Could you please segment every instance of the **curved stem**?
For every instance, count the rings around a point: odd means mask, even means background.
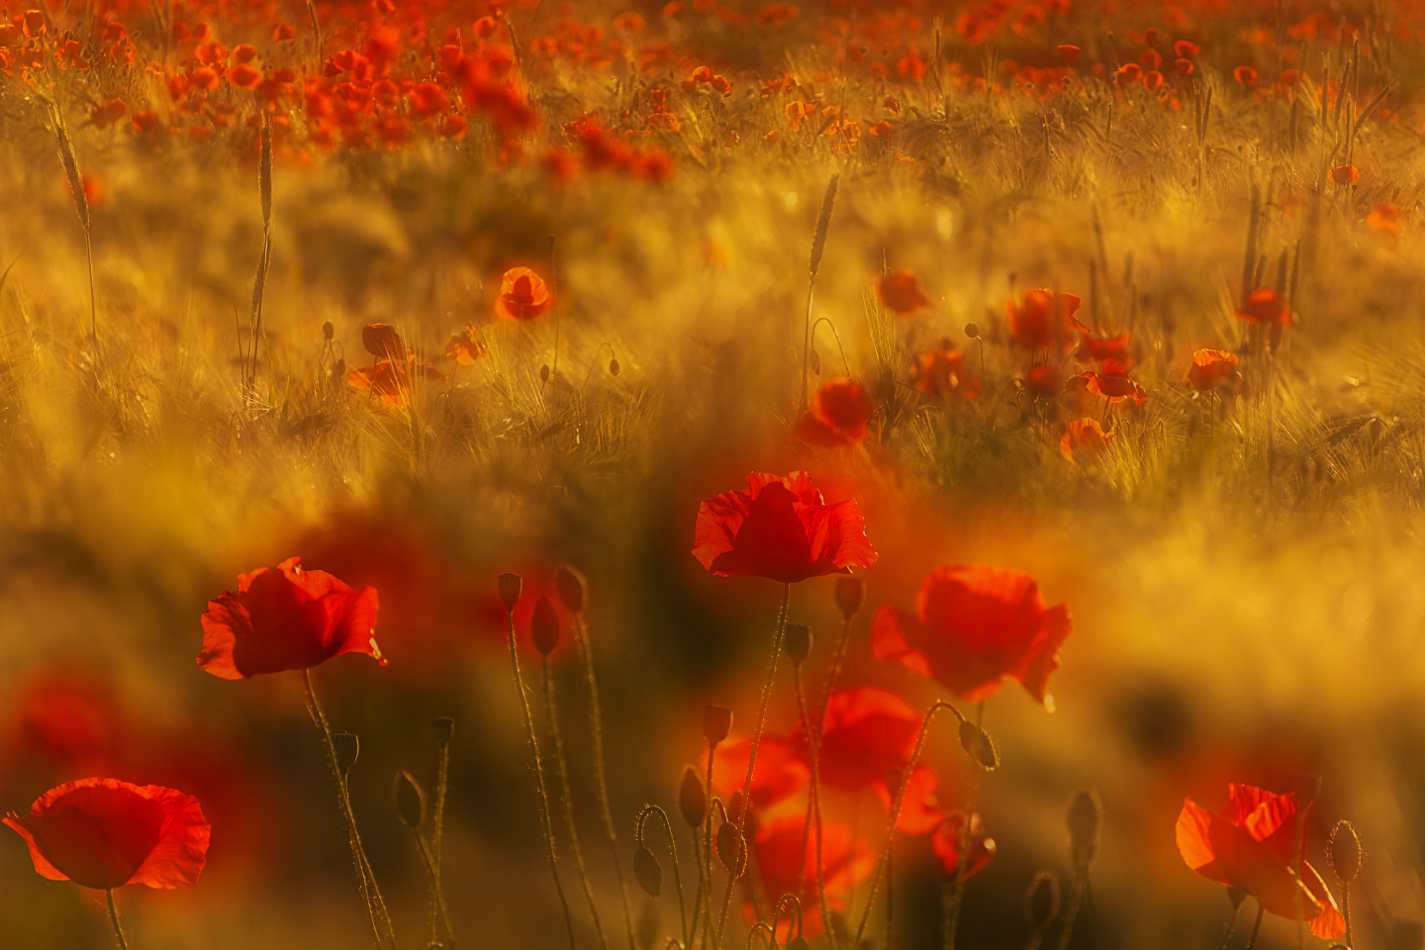
[[[583,611],[575,616],[574,629],[578,651],[583,662],[583,669],[589,702],[590,726],[593,745],[593,760],[597,794],[622,900],[630,950],[635,946],[634,928],[627,888],[619,859],[616,833],[609,801],[603,740],[601,710],[592,653],[592,646],[588,636]],[[684,940],[688,939],[684,928]]]
[[[1251,935],[1247,944],[1245,950],[1253,950],[1258,936],[1264,913],[1264,909],[1259,903],[1259,905]]]
[[[746,817],[751,808],[750,795],[758,750],[764,729],[777,666],[788,617],[791,583],[787,582],[784,589],[784,597],[772,645],[768,676],[762,695],[757,724],[754,732],[747,771],[742,792],[742,805],[737,816],[737,837],[744,855],[743,864],[750,862],[750,850],[745,841]],[[717,934],[717,947],[721,948],[731,901],[732,890],[736,879],[737,855],[733,855],[734,869],[730,871]]]
[[[800,666],[794,669],[798,711],[802,722],[803,734],[808,737],[808,753],[810,780],[807,823],[804,827],[800,852],[803,857],[801,875],[802,893],[805,885],[805,859],[812,820],[816,822],[815,855],[816,885],[823,928],[833,949],[837,948],[836,941],[829,915],[829,909],[825,889],[819,790],[819,737],[822,723],[818,723],[817,730],[813,732],[808,719]]]
[[[789,894],[783,894],[777,901],[774,907],[771,926],[772,944],[775,949],[777,941],[776,932],[782,916],[783,905],[790,901],[795,912],[796,936],[801,937],[803,933],[803,912],[800,899],[797,895]]]
[[[1086,864],[1076,868],[1076,886],[1065,909],[1063,922],[1058,943],[1058,950],[1067,950],[1071,939],[1074,926],[1083,897],[1087,887],[1087,877],[1088,869]],[[1259,915],[1258,924],[1261,924]]]
[[[537,780],[538,802],[545,839],[547,855],[556,890],[564,916],[571,950],[575,949],[575,939],[572,917],[559,877],[554,842],[553,824],[538,745],[527,695],[520,670],[512,608],[507,608],[508,634],[515,683],[520,702]]]
[[[666,813],[660,806],[649,804],[639,813],[636,826],[638,843],[643,847],[644,827],[648,815],[656,813],[661,819],[667,835],[672,860],[674,880],[678,894],[682,941],[685,946],[689,939],[683,887],[681,880],[675,839],[671,823]]]
[[[978,758],[972,757],[970,788],[966,815],[961,832],[960,849],[949,902],[946,906],[944,944],[946,950],[954,950],[959,914],[963,899],[964,884],[968,867],[974,816],[978,804],[979,786],[982,767]],[[976,725],[982,727],[984,708],[984,702],[977,706]]]
[[[900,785],[894,798],[888,819],[886,841],[879,856],[871,881],[870,889],[852,946],[860,946],[888,862],[891,844],[909,783],[910,777],[923,750],[929,727],[938,711],[948,710],[961,722],[966,721],[962,713],[951,703],[939,699],[927,710],[911,755],[906,764]]]
[[[112,889],[106,889],[107,904],[111,921],[120,947],[124,950],[130,950],[121,927],[115,903]]]
[[[1227,950],[1230,939],[1235,929],[1236,924],[1240,915],[1241,903],[1238,903],[1234,908],[1231,918],[1219,946],[1219,950]]]
[[[814,344],[815,334],[817,329],[822,323],[826,323],[831,329],[838,346],[839,351],[842,358],[846,376],[850,376],[849,362],[846,356],[839,334],[829,317],[821,317],[816,320],[812,327],[811,333]]]
[[[417,845],[432,881],[432,887],[438,918],[446,933],[446,947],[450,950],[454,950],[455,942],[441,885],[440,878],[435,858],[418,829],[412,829]],[[438,943],[433,934],[432,943]],[[433,923],[432,930],[436,930]]]
[[[776,944],[775,933],[771,927],[764,922],[758,921],[753,924],[749,931],[746,945],[747,950],[751,950],[755,938],[759,932],[765,931],[767,935],[768,947],[772,950],[776,950]]]

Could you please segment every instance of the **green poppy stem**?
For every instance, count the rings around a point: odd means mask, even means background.
[[[115,903],[112,889],[107,889],[106,893],[108,909],[117,940],[121,950],[130,950],[121,927]]]

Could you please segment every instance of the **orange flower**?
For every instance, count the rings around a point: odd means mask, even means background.
[[[1200,48],[1195,44],[1187,40],[1180,40],[1174,43],[1174,51],[1176,56],[1181,59],[1190,59],[1195,56],[1200,52]]]
[[[981,381],[964,368],[965,353],[951,348],[948,340],[942,342],[939,348],[920,354],[911,370],[914,388],[927,395],[943,397],[956,396],[967,399],[974,399],[980,394]]]
[[[468,325],[462,333],[452,336],[445,351],[446,358],[454,358],[460,365],[471,365],[481,356],[487,354],[487,349],[484,343],[476,337],[474,325]]]
[[[1187,76],[1192,74],[1195,68],[1194,64],[1191,60],[1184,58],[1179,58],[1174,61],[1174,68],[1180,75]]]
[[[1110,442],[1115,436],[1114,432],[1105,433],[1097,421],[1091,418],[1083,418],[1070,422],[1060,444],[1061,454],[1070,462],[1076,462],[1078,457],[1098,455],[1108,448]]]
[[[1087,391],[1104,399],[1111,403],[1117,403],[1131,397],[1140,406],[1147,398],[1145,391],[1135,381],[1130,378],[1128,368],[1116,359],[1108,359],[1103,362],[1100,372],[1089,371],[1084,373]]]
[[[1113,75],[1115,84],[1120,88],[1125,88],[1131,85],[1141,77],[1143,71],[1140,65],[1136,63],[1127,63],[1115,71]]]
[[[1234,353],[1211,349],[1200,349],[1194,353],[1192,366],[1187,375],[1189,386],[1196,391],[1210,390],[1233,379],[1237,373],[1238,358]]]
[[[875,284],[879,297],[888,308],[900,315],[905,316],[922,308],[931,306],[931,302],[921,291],[915,273],[906,269],[876,277]]]
[[[1032,366],[1026,375],[1025,384],[1029,392],[1037,396],[1049,398],[1057,396],[1064,386],[1063,374],[1059,369],[1051,364],[1044,363]]]
[[[1237,319],[1261,325],[1275,324],[1288,325],[1296,323],[1296,317],[1290,310],[1281,295],[1271,288],[1260,288],[1249,293],[1245,307],[1236,311]]]
[[[862,385],[846,377],[838,377],[826,381],[813,396],[810,410],[799,418],[792,428],[792,433],[800,440],[809,444],[831,447],[852,446],[864,441],[868,434],[867,423],[875,410]]]
[[[1400,209],[1391,202],[1378,202],[1367,216],[1366,222],[1369,227],[1387,234],[1393,239],[1399,236],[1399,225]]]
[[[347,377],[347,383],[353,389],[371,392],[381,408],[394,410],[403,408],[411,401],[411,370],[415,369],[413,356],[408,362],[401,362],[385,359],[377,361],[374,365],[353,371]],[[445,379],[445,374],[426,363],[420,369],[421,374],[431,379]]]
[[[495,303],[495,312],[499,318],[511,320],[527,320],[535,318],[550,308],[553,298],[551,292],[542,278],[528,267],[518,266],[506,271],[502,278],[501,292]]]
[[[1082,363],[1110,360],[1116,360],[1127,369],[1132,369],[1133,359],[1127,348],[1129,332],[1123,331],[1113,337],[1107,337],[1086,335],[1082,337],[1080,345],[1074,352],[1075,359]]]
[[[1066,65],[1072,65],[1077,59],[1081,52],[1078,46],[1068,44],[1058,45],[1057,49],[1061,59]]]
[[[1243,65],[1234,68],[1233,73],[1234,78],[1238,83],[1248,87],[1255,86],[1258,80],[1258,76],[1257,71],[1252,67]]]
[[[1074,295],[1046,289],[1036,289],[1027,292],[1022,306],[1016,306],[1013,301],[1006,301],[1006,310],[1011,333],[1021,347],[1031,353],[1052,348],[1062,350],[1071,345],[1075,331],[1088,332],[1088,328],[1079,323],[1074,317],[1081,304],[1080,298]]]
[[[1355,166],[1351,164],[1342,164],[1333,167],[1330,171],[1330,177],[1333,182],[1339,185],[1347,185],[1356,182],[1359,178],[1359,173]]]

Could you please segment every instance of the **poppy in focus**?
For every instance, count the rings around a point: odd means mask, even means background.
[[[211,830],[195,797],[157,785],[139,786],[111,778],[87,778],[57,786],[36,799],[27,815],[7,814],[3,821],[26,840],[36,872],[50,880],[69,880],[89,888],[109,890],[132,883],[159,889],[184,887],[195,883],[205,864]]]
[[[808,444],[831,447],[852,446],[864,441],[868,434],[867,423],[874,413],[874,408],[862,385],[846,377],[838,377],[825,381],[813,396],[810,409],[799,418],[792,428],[793,436]]]
[[[904,269],[877,277],[875,284],[880,299],[889,309],[902,316],[908,315],[920,309],[928,307],[932,304],[919,287],[916,275],[908,269]]]
[[[805,472],[793,472],[785,477],[755,472],[747,475],[748,489],[732,490],[703,501],[698,512],[692,553],[709,572],[719,576],[757,576],[787,583],[832,573],[850,573],[851,566],[873,569],[879,557],[866,536],[863,516],[854,498],[828,505]]]
[[[543,279],[529,267],[517,266],[506,271],[502,278],[500,294],[495,303],[495,312],[499,318],[511,320],[530,320],[540,315],[551,307],[553,296]]]
[[[298,557],[289,558],[274,568],[263,567],[239,576],[238,592],[223,592],[201,617],[205,644],[197,659],[198,667],[223,679],[237,679],[286,670],[306,670],[342,653],[361,652],[386,665],[374,635],[379,602],[376,589],[368,586],[357,591],[327,572],[303,570]]]
[[[895,661],[924,676],[933,678],[967,702],[981,702],[998,691],[1006,675],[1021,682],[1035,700],[1052,709],[1047,680],[1059,664],[1058,649],[1073,627],[1065,604],[1049,608],[1033,577],[1025,572],[979,565],[938,566],[927,575],[918,594],[914,616],[883,603],[873,617],[871,644],[875,658]]]

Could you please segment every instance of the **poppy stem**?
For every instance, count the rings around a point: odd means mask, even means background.
[[[1058,950],[1067,950],[1072,936],[1074,926],[1083,897],[1087,887],[1087,865],[1082,865],[1076,869],[1076,886],[1065,908],[1064,919],[1060,933],[1058,944]]]
[[[438,918],[446,933],[446,950],[454,950],[455,942],[440,881],[438,866],[430,848],[418,829],[412,828],[420,852],[431,878],[432,886],[433,900]],[[436,927],[432,925],[432,943],[439,943],[436,939]]]
[[[852,946],[860,947],[879,890],[881,879],[885,873],[890,857],[890,847],[912,773],[923,750],[929,727],[939,711],[948,710],[962,723],[966,721],[962,713],[952,704],[943,700],[938,700],[926,711],[911,755],[904,768],[900,784],[889,811],[885,844],[882,849],[872,876],[868,895]]]
[[[541,675],[547,716],[555,753],[555,759],[564,806],[565,820],[570,838],[570,844],[576,867],[594,923],[601,948],[607,950],[607,943],[579,844],[572,804],[572,796],[558,722],[553,683],[548,656],[543,656],[541,662]]]
[[[1233,913],[1219,946],[1219,950],[1227,950],[1230,939],[1235,929],[1236,924],[1240,915],[1241,903],[1238,903],[1234,908]]]
[[[711,930],[712,872],[712,810],[711,803],[716,800],[712,784],[712,768],[716,744],[710,741],[708,746],[705,785],[709,798],[709,802],[704,821],[704,836],[702,858],[703,863],[700,867],[700,880],[699,903],[703,908],[704,927],[702,945],[706,949]],[[695,910],[694,921],[694,930],[696,931],[697,915]]]
[[[974,817],[978,802],[982,766],[978,757],[972,757],[969,797],[965,819],[961,832],[958,859],[951,889],[951,893],[945,909],[945,921],[944,944],[945,950],[954,950],[960,910],[963,902],[964,885],[968,866]],[[977,705],[976,726],[982,726],[984,713],[984,701]]]
[[[121,927],[115,903],[112,889],[106,889],[107,903],[110,917],[119,946],[124,950],[130,950]]]
[[[394,929],[361,841],[354,816],[346,777],[339,763],[330,727],[315,693],[309,669],[303,669],[303,675],[309,713],[323,735],[330,765],[337,780],[340,805],[348,827],[348,836],[353,856],[361,881],[361,888],[378,946],[382,945],[380,926],[385,926],[392,948],[396,947]]]
[[[648,816],[656,813],[664,825],[668,838],[670,852],[672,860],[674,880],[678,894],[682,942],[685,947],[690,938],[686,913],[684,894],[677,855],[676,843],[671,823],[666,813],[659,805],[647,804],[640,812],[636,821],[636,837],[639,845],[643,847],[644,833],[644,826]]]
[[[733,868],[730,872],[718,929],[716,945],[721,950],[730,905],[733,886],[737,877],[738,864],[750,862],[750,854],[745,839],[746,817],[751,808],[750,797],[757,755],[765,724],[772,690],[789,612],[791,582],[787,581],[784,588],[784,596],[772,645],[768,677],[763,690],[757,724],[754,732],[747,771],[742,792],[742,803],[737,816],[737,850],[741,851],[742,862],[738,861],[739,854],[732,855]]]
[[[609,801],[603,741],[601,710],[591,646],[587,631],[584,614],[581,610],[575,617],[574,630],[577,648],[583,663],[583,669],[589,702],[590,727],[593,745],[593,758],[597,795],[623,904],[630,950],[636,945],[628,892],[619,859],[616,834]]]
[[[1293,844],[1293,853],[1292,872],[1297,884],[1293,891],[1298,950],[1304,947],[1304,937],[1305,931],[1304,922],[1301,877],[1306,812],[1303,808],[1298,814]],[[1270,468],[1268,474],[1268,490],[1270,493]]]
[[[540,754],[528,699],[520,670],[512,608],[507,608],[508,636],[515,684],[519,697],[537,781],[539,811],[544,833],[547,854],[556,890],[564,916],[571,950],[576,946],[572,917],[558,872],[552,820]]]
[[[803,857],[799,893],[804,893],[805,881],[805,858],[812,821],[816,823],[815,856],[816,884],[824,929],[833,950],[837,947],[834,931],[831,925],[824,883],[822,827],[819,794],[819,727],[814,733],[807,714],[800,664],[794,666],[797,705],[802,724],[803,733],[807,738],[810,775],[810,790],[806,823],[803,830],[801,853]]]
[[[1258,911],[1256,915],[1254,925],[1248,942],[1244,950],[1253,950],[1258,936],[1264,913],[1264,908],[1259,904]]]

